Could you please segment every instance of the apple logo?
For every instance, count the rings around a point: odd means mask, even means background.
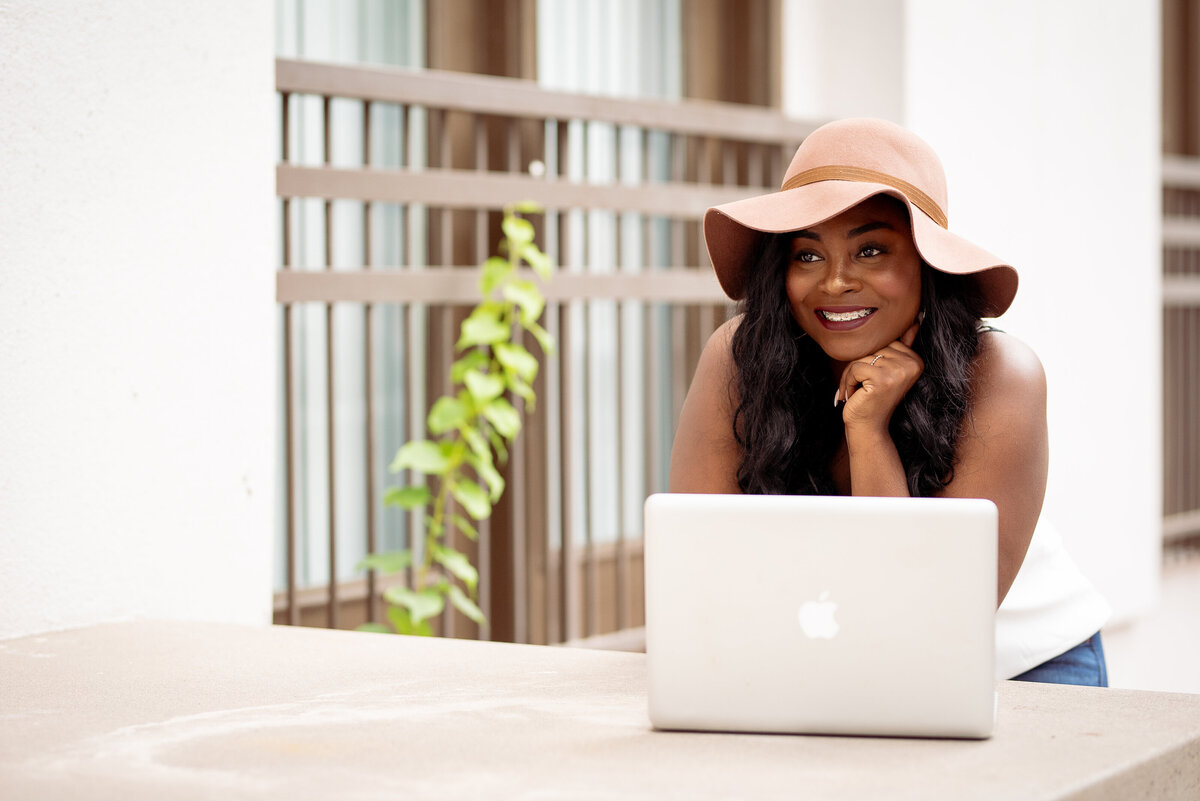
[[[834,617],[838,604],[833,601],[829,600],[829,591],[823,591],[816,601],[805,601],[798,610],[798,619],[803,633],[811,639],[831,639],[836,636],[840,627]]]

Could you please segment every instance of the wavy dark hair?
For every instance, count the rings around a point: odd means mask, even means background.
[[[742,453],[736,480],[743,493],[837,495],[830,467],[843,436],[842,411],[832,405],[836,385],[828,356],[802,330],[793,317],[784,286],[791,255],[791,237],[787,234],[762,237],[740,309],[744,316],[731,341],[739,403],[734,416],[734,434]],[[968,410],[971,367],[980,343],[983,300],[972,278],[945,274],[922,263],[921,306],[926,313],[912,348],[924,359],[925,370],[892,414],[889,430],[904,467],[910,496],[931,496],[953,480],[957,438]]]

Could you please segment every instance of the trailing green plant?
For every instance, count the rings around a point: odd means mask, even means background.
[[[552,271],[549,260],[534,242],[534,226],[520,215],[540,212],[538,205],[527,202],[505,206],[499,255],[487,259],[480,267],[479,288],[481,300],[462,323],[450,375],[454,390],[433,403],[425,421],[432,438],[409,441],[399,449],[389,469],[394,473],[410,469],[427,480],[386,490],[384,503],[402,509],[423,509],[425,525],[422,547],[369,555],[357,565],[386,575],[412,569],[411,586],[393,586],[384,591],[388,619],[397,633],[432,635],[431,620],[444,611],[447,602],[477,624],[487,622],[477,602],[478,572],[467,555],[452,547],[450,533],[454,528],[473,541],[479,536],[474,523],[489,518],[506,485],[499,470],[521,428],[523,418],[511,399],[519,398],[532,410],[537,400],[532,386],[539,368],[538,359],[517,341],[518,331],[528,332],[547,356],[554,351],[554,340],[538,322],[546,305],[539,286],[518,269],[525,263],[543,280],[548,280]],[[359,627],[365,630],[390,631],[384,624],[374,623]]]

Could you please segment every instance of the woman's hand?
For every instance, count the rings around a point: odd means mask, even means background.
[[[905,395],[917,381],[924,369],[923,359],[911,348],[920,324],[914,323],[900,338],[874,354],[848,364],[842,374],[834,402],[846,401],[842,414],[849,438],[852,430],[868,433],[882,434],[887,432],[891,416]]]

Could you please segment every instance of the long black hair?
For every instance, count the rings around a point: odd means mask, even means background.
[[[753,265],[741,311],[744,316],[731,341],[739,403],[734,416],[734,434],[742,450],[737,479],[741,492],[753,494],[837,494],[829,468],[843,437],[842,409],[832,407],[836,384],[829,357],[803,332],[793,316],[784,286],[792,251],[790,234],[763,236]],[[953,479],[956,443],[969,405],[971,366],[979,348],[983,300],[972,278],[942,273],[922,263],[921,306],[925,314],[912,348],[924,359],[924,371],[893,413],[889,430],[905,469],[910,496],[930,496]]]

